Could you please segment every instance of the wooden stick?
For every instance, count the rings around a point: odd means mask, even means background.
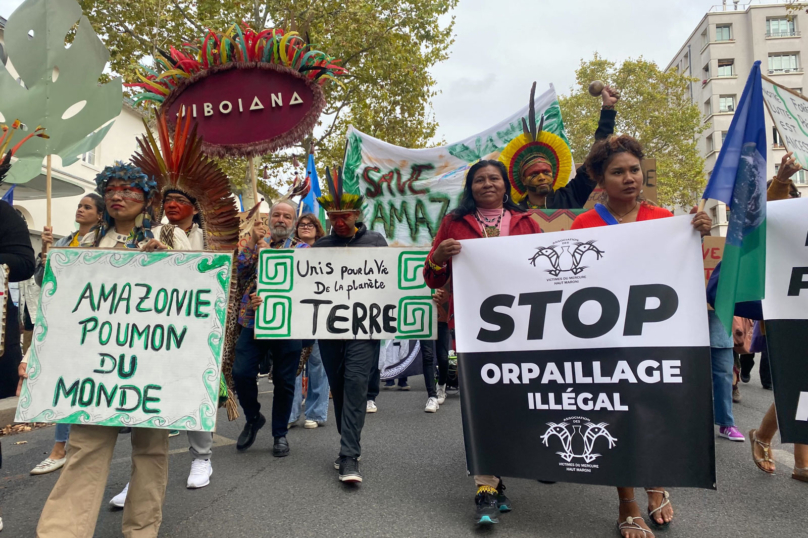
[[[704,210],[706,203],[707,200],[702,198],[699,203],[697,210],[697,212],[700,212],[704,211]]]
[[[249,159],[249,167],[252,185],[252,189],[254,198],[254,202],[258,203],[257,179],[255,165],[255,156],[251,156]]]

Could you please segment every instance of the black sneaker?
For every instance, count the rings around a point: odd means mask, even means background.
[[[498,515],[500,511],[497,500],[497,491],[492,488],[480,488],[475,498],[476,511],[475,512],[475,520],[478,525],[484,525],[495,524],[499,522]]]
[[[500,484],[497,489],[497,493],[496,498],[497,504],[499,511],[503,513],[512,511],[512,504],[508,497],[504,494],[505,486],[500,479]]]
[[[359,468],[359,464],[357,458],[349,457],[343,457],[340,459],[339,472],[339,479],[341,482],[354,483],[362,483],[362,477]]]
[[[342,458],[342,456],[338,456],[334,462],[334,469],[339,471]],[[358,460],[356,461],[361,461],[361,456],[360,456],[356,458]]]
[[[251,422],[246,423],[242,432],[238,438],[236,448],[240,451],[245,450],[251,446],[254,442],[258,431],[266,424],[266,418],[262,415],[260,413],[258,417],[254,422],[250,423]]]

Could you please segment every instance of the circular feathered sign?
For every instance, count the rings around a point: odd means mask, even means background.
[[[256,33],[251,28],[234,25],[225,33],[209,32],[200,46],[185,45],[185,53],[174,49],[157,57],[161,72],[145,69],[147,76],[140,76],[141,83],[130,85],[147,89],[135,101],[147,100],[158,101],[172,127],[183,107],[198,125],[198,133],[203,140],[202,151],[213,157],[248,157],[261,155],[296,144],[313,130],[325,106],[325,100],[321,85],[345,72],[330,56],[314,49],[295,33],[271,29]]]

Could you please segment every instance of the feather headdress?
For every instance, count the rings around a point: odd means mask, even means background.
[[[115,161],[112,166],[108,166],[95,177],[96,192],[103,197],[109,182],[113,180],[122,180],[131,186],[144,190],[145,200],[143,211],[137,218],[135,227],[126,244],[127,248],[136,248],[141,242],[154,238],[151,228],[151,210],[157,191],[157,183],[149,177],[138,167],[122,161]],[[100,224],[93,230],[97,230],[93,245],[98,246],[101,240],[114,225],[114,220],[105,208]]]
[[[343,192],[343,175],[340,167],[335,167],[333,177],[329,168],[326,168],[326,180],[328,193],[322,196],[317,198],[317,202],[328,212],[350,211],[361,210],[364,202],[364,196]]]
[[[512,140],[501,152],[499,159],[506,166],[511,184],[511,198],[517,203],[527,195],[527,188],[523,182],[522,171],[532,164],[538,161],[545,161],[551,166],[553,174],[553,189],[557,190],[567,184],[572,170],[572,157],[570,149],[566,142],[557,135],[543,131],[544,119],[543,114],[537,127],[534,100],[535,96],[536,82],[531,87],[528,117],[521,120],[523,133]]]
[[[190,112],[180,115],[172,137],[164,113],[160,112],[157,116],[156,132],[160,141],[159,145],[146,125],[146,135],[137,139],[139,149],[132,159],[147,174],[156,179],[157,193],[155,204],[155,221],[159,222],[162,218],[162,199],[167,191],[176,191],[185,195],[194,202],[202,223],[206,249],[217,250],[231,250],[237,248],[239,228],[238,210],[231,192],[228,178],[215,163],[201,152],[202,139],[196,135],[196,124],[192,123]]]

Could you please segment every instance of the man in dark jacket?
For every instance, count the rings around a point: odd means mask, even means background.
[[[596,182],[590,177],[584,166],[580,166],[576,171],[576,176],[564,186],[554,191],[549,171],[550,164],[538,162],[535,166],[540,174],[542,165],[548,168],[544,176],[549,180],[536,186],[528,186],[527,195],[518,205],[524,209],[579,209],[583,207],[596,186]],[[619,99],[619,93],[607,85],[601,95],[603,104],[597,129],[595,133],[595,141],[601,140],[614,133],[616,114],[614,107]],[[522,178],[524,184],[526,178]]]
[[[358,463],[361,452],[360,439],[366,415],[368,386],[373,369],[378,365],[380,346],[379,340],[319,340],[320,352],[332,392],[337,428],[341,436],[341,447],[335,466],[339,471],[339,481],[357,483],[362,481]],[[359,247],[387,247],[387,242],[381,234],[368,230],[363,223],[356,223],[360,215],[361,197],[340,192],[317,200],[326,208],[332,226],[331,234],[319,239],[312,248]],[[341,182],[339,175],[337,181]]]

